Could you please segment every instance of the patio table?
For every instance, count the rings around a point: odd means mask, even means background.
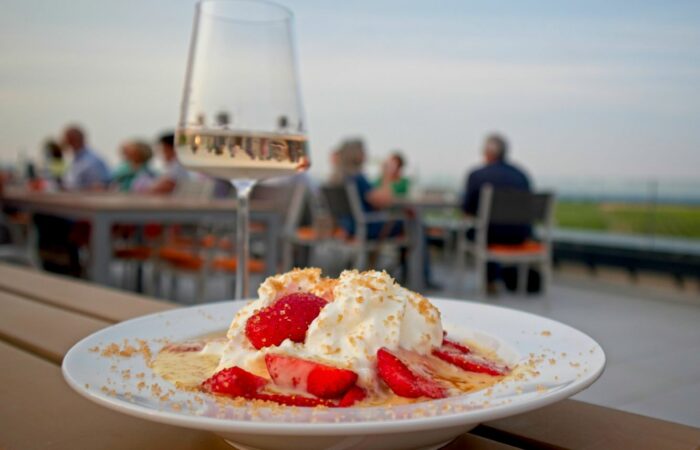
[[[175,307],[173,304],[134,294],[126,293],[76,280],[0,263],[0,426],[0,449],[80,449],[85,448],[116,449],[231,449],[223,440],[211,433],[164,425],[128,416],[101,407],[76,394],[62,379],[60,366],[63,356],[74,343],[92,332],[126,319]],[[530,448],[621,449],[625,448],[683,450],[697,449],[700,444],[700,429],[572,400],[566,400],[538,410],[483,424],[449,444],[445,449],[499,449]]]
[[[450,209],[458,207],[458,202],[441,195],[422,195],[413,197],[399,198],[394,199],[392,207],[397,208],[407,209],[411,211],[413,215],[412,219],[408,223],[408,235],[411,242],[411,252],[409,252],[408,268],[409,274],[407,285],[412,289],[420,292],[424,290],[426,281],[424,275],[425,267],[424,253],[426,249],[425,231],[426,231],[425,215],[429,210]]]
[[[118,223],[139,224],[172,224],[235,223],[237,200],[196,199],[192,198],[129,195],[112,193],[39,193],[22,190],[8,190],[2,200],[4,205],[26,211],[34,214],[39,213],[74,220],[86,220],[91,222],[89,273],[90,280],[100,284],[107,285],[109,281],[111,255],[110,234],[113,225]],[[265,225],[265,256],[266,276],[277,272],[278,250],[278,240],[280,233],[280,217],[271,203],[263,201],[252,201],[251,206],[251,219]]]

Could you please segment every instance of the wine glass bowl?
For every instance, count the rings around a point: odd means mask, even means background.
[[[288,175],[308,168],[310,164],[293,40],[293,16],[290,10],[274,3],[261,0],[203,0],[197,3],[189,52],[181,110],[177,130],[176,145],[178,157],[185,167],[211,176],[230,180],[236,188],[238,201],[237,210],[237,263],[236,299],[247,296],[248,224],[248,195],[257,180]]]

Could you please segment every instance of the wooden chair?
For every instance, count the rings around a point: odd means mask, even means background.
[[[472,256],[474,260],[478,293],[485,294],[487,265],[490,261],[506,266],[517,266],[517,288],[520,293],[526,293],[529,269],[534,266],[540,269],[542,280],[542,292],[545,293],[551,281],[551,245],[554,197],[552,193],[531,193],[507,189],[496,189],[488,185],[481,188],[479,206],[476,218],[471,224],[475,234],[473,242],[467,239],[466,229],[458,234],[457,249],[457,275],[463,273],[465,254]],[[538,240],[530,239],[520,244],[511,245],[499,244],[488,244],[488,230],[491,225],[529,225],[537,227]]]
[[[348,182],[343,185],[331,186],[323,186],[321,190],[324,201],[337,227],[340,222],[349,218],[355,222],[355,236],[349,236],[345,233],[334,233],[333,240],[334,244],[348,248],[355,254],[354,267],[359,270],[364,270],[368,268],[370,259],[370,253],[385,250],[398,250],[402,248],[410,249],[411,243],[405,232],[398,236],[381,236],[377,238],[369,238],[367,234],[368,225],[372,224],[381,223],[389,225],[397,222],[404,224],[404,230],[409,218],[402,210],[388,210],[372,212],[363,211],[360,195],[354,183]]]

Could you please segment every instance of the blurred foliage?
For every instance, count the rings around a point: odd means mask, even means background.
[[[555,214],[557,226],[562,228],[603,231],[675,237],[694,238],[700,238],[700,206],[688,205],[657,204],[603,203],[584,201],[559,201],[556,205]]]

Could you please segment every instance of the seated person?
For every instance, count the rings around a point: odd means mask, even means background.
[[[406,197],[409,192],[409,179],[402,174],[402,171],[405,165],[405,160],[401,153],[395,150],[387,159],[384,163],[382,176],[375,183],[375,187],[380,187],[384,185],[389,185],[394,196],[399,198]]]
[[[462,204],[462,211],[468,215],[475,216],[478,212],[481,187],[489,183],[495,189],[504,188],[530,192],[530,182],[527,175],[520,169],[507,161],[508,145],[506,139],[497,134],[492,134],[486,138],[483,150],[484,162],[483,166],[474,170],[468,175],[464,192]],[[499,244],[514,245],[524,243],[531,235],[531,227],[527,225],[491,225],[488,230],[488,244]],[[497,264],[489,263],[487,277],[491,293],[495,288],[493,284],[500,276],[500,268]],[[469,239],[474,239],[473,229],[469,231]]]
[[[390,184],[384,183],[378,187],[373,187],[363,172],[365,157],[364,143],[360,139],[345,140],[338,151],[334,179],[352,182],[356,187],[360,198],[362,209],[366,212],[373,212],[388,208],[392,204],[394,196]],[[372,239],[398,236],[402,230],[401,223],[397,222],[387,223],[375,222],[368,225],[367,230],[367,238]],[[340,224],[350,236],[355,234],[355,224],[352,218],[348,218]]]
[[[73,160],[66,174],[62,184],[67,190],[100,190],[106,188],[109,182],[109,171],[107,166],[103,160],[87,145],[84,131],[79,126],[70,126],[65,129],[63,137],[63,144],[73,152]]]
[[[65,160],[63,157],[63,151],[60,145],[53,140],[49,139],[44,143],[45,173],[46,178],[60,186],[65,175],[66,167]]]
[[[155,194],[169,195],[173,193],[177,187],[179,182],[189,179],[190,175],[188,171],[181,164],[178,159],[174,145],[174,135],[171,131],[160,136],[158,141],[161,155],[163,159],[164,169],[162,173],[158,176],[150,187],[149,192]]]
[[[112,176],[112,183],[120,192],[143,192],[148,189],[152,183],[155,175],[149,167],[149,163],[152,157],[152,151],[149,145],[141,141],[126,141],[121,147],[123,162],[115,171]]]

